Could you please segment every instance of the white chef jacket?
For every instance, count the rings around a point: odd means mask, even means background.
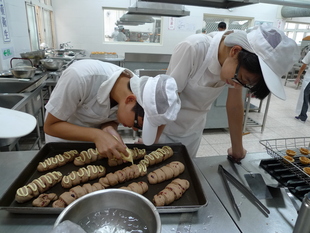
[[[87,60],[76,61],[65,70],[56,85],[46,106],[46,114],[50,113],[59,119],[73,124],[81,126],[99,128],[103,123],[117,120],[116,111],[117,113],[118,106],[110,107],[110,92],[119,76],[123,72],[127,73],[131,76],[135,75],[130,71],[113,64],[100,61],[87,59]],[[45,134],[46,138],[45,137],[46,142],[65,141],[69,141]]]
[[[306,72],[303,78],[302,84],[298,100],[296,108],[296,114],[300,115],[302,107],[303,103],[304,95],[304,91],[306,87],[309,83],[310,82],[310,78],[309,65],[308,68],[306,68]],[[308,65],[310,64],[310,50],[303,59],[302,62],[303,63]],[[307,110],[310,111],[310,108]]]
[[[126,41],[127,39],[126,35],[122,32],[119,32],[116,37],[116,40],[119,41]]]
[[[176,46],[174,53],[171,58],[167,72],[167,74],[175,78],[180,95],[181,103],[181,109],[175,122],[167,124],[159,140],[160,143],[175,142],[180,142],[185,145],[190,156],[195,156],[197,152],[201,139],[203,130],[206,122],[206,115],[212,104],[220,94],[226,84],[220,78],[221,66],[218,60],[218,50],[220,41],[224,32],[219,32],[212,36],[204,34],[195,34],[188,37],[182,42]]]

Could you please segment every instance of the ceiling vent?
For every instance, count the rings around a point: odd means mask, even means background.
[[[145,15],[158,16],[178,17],[189,16],[190,12],[183,6],[178,4],[160,3],[152,2],[146,2],[138,1],[128,8],[128,10],[127,14]]]

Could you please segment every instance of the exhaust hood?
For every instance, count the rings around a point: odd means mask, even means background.
[[[308,0],[142,0],[140,1],[147,2],[160,2],[164,1],[165,3],[189,5],[206,7],[221,8],[229,9],[230,8],[245,6],[247,5],[259,3],[273,4],[287,6],[298,7],[309,8],[310,6],[310,1]]]
[[[156,3],[163,2],[177,5],[178,4],[189,5],[206,7],[221,8],[229,9],[230,8],[239,7],[248,5],[258,3],[261,1],[259,0],[141,0],[142,2],[147,3]]]
[[[151,16],[147,15],[140,15],[128,14],[124,14],[119,20],[123,22],[138,22],[149,23],[153,23],[155,21]]]
[[[154,18],[148,15],[140,15],[128,14],[124,14],[124,15],[120,17],[118,21],[116,23],[117,26],[122,25],[136,26],[145,24],[146,23],[151,23],[155,22]]]
[[[125,25],[130,26],[136,26],[146,24],[143,22],[132,22],[124,21],[116,20],[118,21],[114,24],[117,26],[121,26]]]
[[[189,16],[190,12],[183,6],[178,4],[160,3],[154,2],[146,2],[138,1],[128,8],[128,10],[127,14],[145,15],[160,16],[178,17]]]

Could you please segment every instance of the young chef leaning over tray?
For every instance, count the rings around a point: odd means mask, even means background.
[[[87,141],[94,142],[100,154],[104,155],[110,158],[115,157],[121,159],[120,152],[127,156],[126,147],[117,131],[117,126],[120,123],[135,130],[143,128],[142,137],[145,144],[150,145],[154,143],[155,139],[159,137],[161,130],[157,130],[159,126],[164,125],[176,119],[177,114],[180,108],[180,101],[178,95],[176,83],[174,79],[167,75],[159,75],[155,77],[137,77],[130,70],[108,63],[95,60],[82,60],[74,63],[64,71],[51,95],[50,99],[46,105],[46,116],[44,127],[46,142],[77,141]]]
[[[247,151],[243,148],[242,137],[242,127],[244,112],[242,93],[242,87],[248,88],[256,98],[263,99],[271,92],[280,99],[286,99],[281,77],[288,72],[299,57],[299,50],[295,42],[287,37],[281,30],[264,26],[257,26],[247,33],[243,31],[232,31],[218,32],[212,35],[195,34],[190,36],[176,46],[168,67],[167,74],[175,78],[177,83],[181,101],[181,109],[175,121],[165,127],[158,142],[181,142],[186,146],[190,156],[195,156],[199,146],[206,121],[206,115],[212,104],[227,84],[229,86],[226,106],[232,147],[228,149],[228,154],[238,161],[245,157]]]

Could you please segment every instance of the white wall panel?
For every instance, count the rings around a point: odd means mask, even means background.
[[[229,16],[236,16],[253,17],[258,21],[265,21],[277,23],[282,20],[279,15],[280,6],[269,4],[256,4],[232,9],[232,10],[190,6],[185,7],[192,12],[189,17],[175,18],[188,26],[182,30],[168,30],[168,17],[164,17],[162,24],[162,44],[146,44],[128,42],[123,44],[103,43],[103,7],[116,8],[114,7],[126,8],[135,2],[134,0],[52,0],[55,19],[56,36],[57,44],[70,41],[72,46],[86,50],[88,54],[93,51],[104,51],[115,52],[122,55],[126,52],[151,53],[161,53],[168,54],[172,53],[175,44],[181,41],[186,37],[195,33],[197,29],[203,28],[203,16],[205,13]],[[22,52],[30,51],[30,47],[27,28],[27,20],[25,8],[25,2],[22,0],[5,0],[6,8],[11,39],[10,43],[4,43],[2,37],[0,40],[0,48],[13,47],[17,57]],[[4,60],[0,56],[0,70],[9,69],[9,60]],[[32,0],[32,2],[43,6],[38,0]]]
[[[77,48],[84,48],[89,53],[93,51],[99,51],[116,52],[121,55],[128,52],[168,53],[172,53],[175,44],[181,41],[186,37],[195,33],[197,29],[203,28],[203,14],[207,13],[214,14],[219,14],[231,16],[245,16],[254,17],[261,21],[276,21],[277,10],[280,6],[267,4],[257,4],[249,6],[234,8],[230,11],[226,9],[219,9],[203,7],[185,6],[191,13],[189,17],[176,18],[176,22],[182,21],[182,23],[188,25],[182,30],[178,29],[172,30],[168,30],[168,17],[164,17],[162,25],[162,44],[136,44],[130,42],[123,44],[104,43],[102,39],[103,27],[102,7],[117,7],[126,8],[135,0],[129,1],[120,0],[110,1],[106,1],[68,0],[64,1],[60,0],[53,0],[53,4],[56,21],[57,40],[58,44],[67,41],[71,41],[73,46]]]

